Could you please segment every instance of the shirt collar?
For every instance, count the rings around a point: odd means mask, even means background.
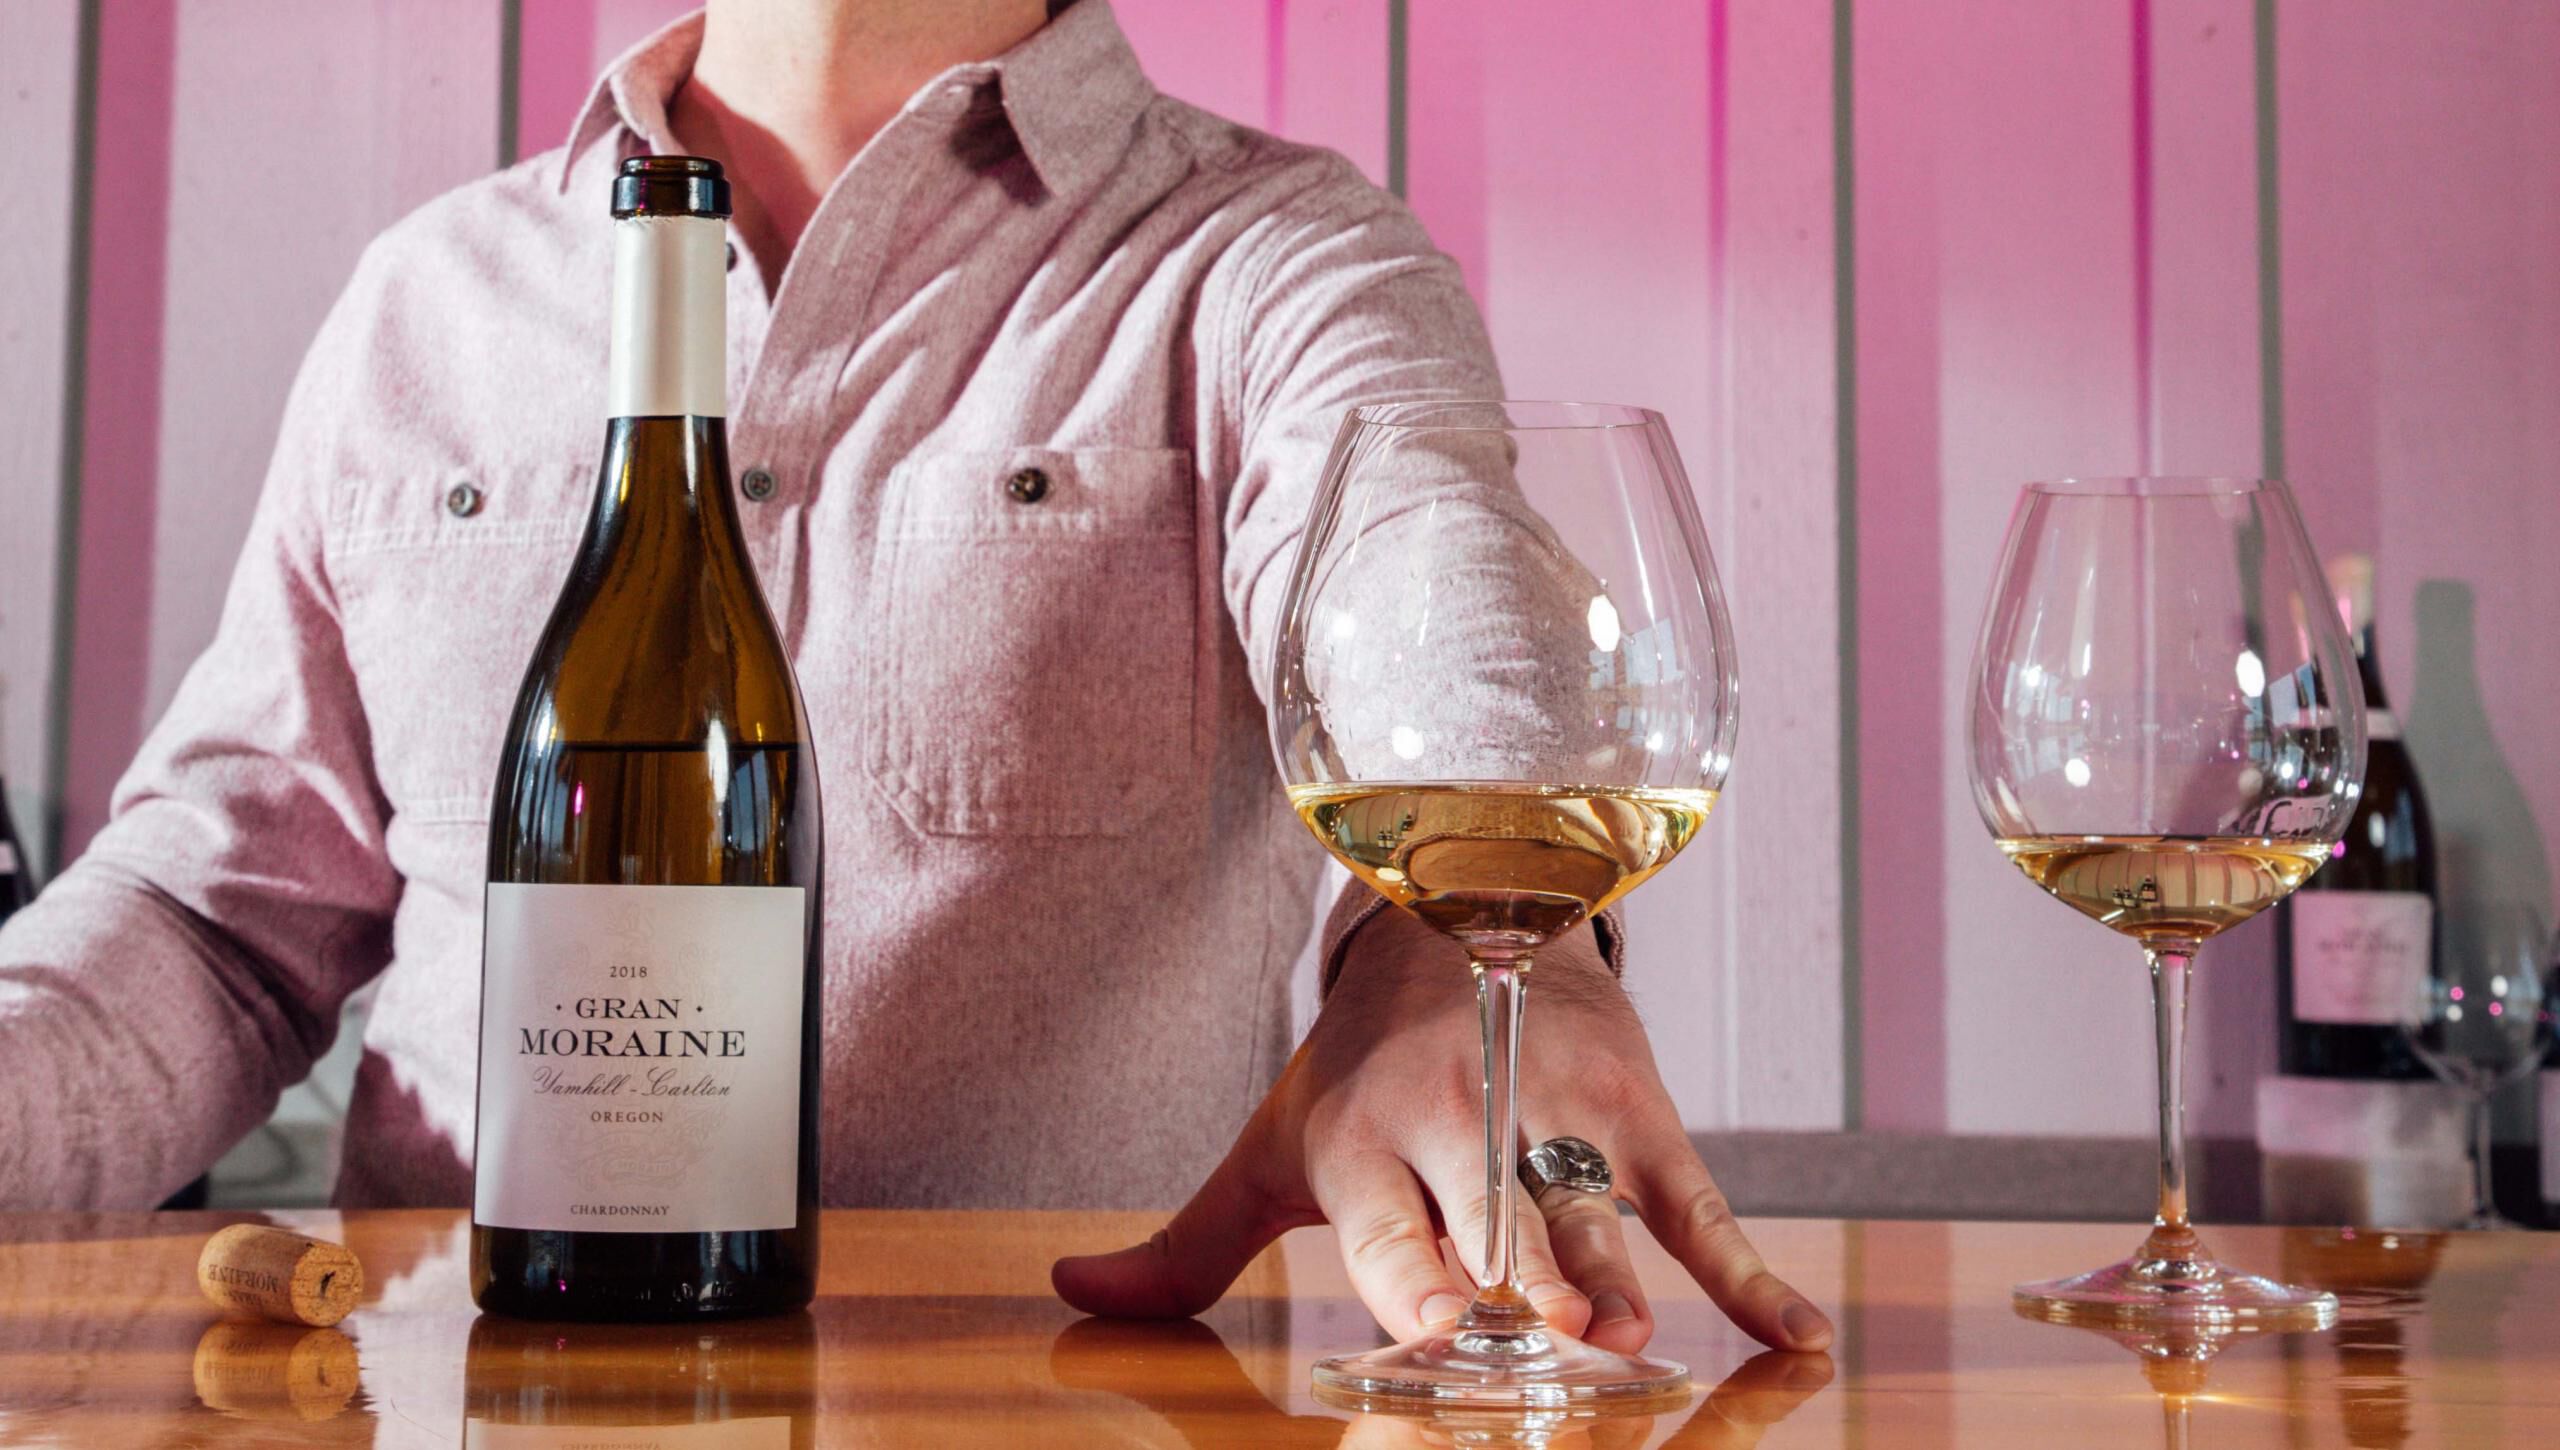
[[[1130,126],[1156,95],[1105,0],[1076,0],[1020,44],[992,60],[955,66],[922,87],[904,108],[909,111],[946,112],[945,97],[964,97],[977,85],[993,81],[1014,136],[1044,187],[1055,196],[1079,195],[1120,158]],[[619,127],[654,152],[675,148],[667,105],[690,71],[702,41],[704,14],[698,11],[670,23],[609,64],[591,91],[572,129],[559,166],[558,186],[565,191],[574,164],[585,151]]]

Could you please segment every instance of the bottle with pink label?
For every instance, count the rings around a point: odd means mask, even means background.
[[[2346,556],[2330,564],[2331,582],[2355,642],[2368,717],[2368,763],[2359,805],[2332,857],[2295,893],[2278,915],[2279,1070],[2290,1076],[2419,1080],[2428,1076],[2398,1028],[2431,968],[2438,928],[2436,848],[2427,802],[2385,693],[2374,649],[2373,566],[2364,556]]]

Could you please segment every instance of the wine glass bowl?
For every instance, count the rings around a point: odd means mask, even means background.
[[[1283,601],[1268,695],[1274,754],[1294,808],[1321,844],[1377,893],[1467,950],[1485,1017],[1488,1239],[1476,1299],[1454,1326],[1400,1346],[1321,1362],[1314,1378],[1329,1393],[1540,1407],[1685,1393],[1685,1368],[1588,1346],[1544,1326],[1518,1286],[1513,1259],[1518,1109],[1514,1088],[1523,997],[1537,953],[1650,879],[1690,841],[1712,808],[1732,758],[1738,688],[1731,631],[1703,529],[1663,418],[1647,409],[1588,404],[1458,400],[1355,408],[1330,453]]]
[[[2469,1120],[2473,1177],[2472,1205],[2463,1229],[2484,1230],[2518,1227],[2496,1212],[2492,1196],[2490,1103],[2503,1088],[2539,1067],[2552,1040],[2560,981],[2554,967],[2554,942],[2540,912],[2520,903],[2486,906],[2467,914],[2472,918],[2435,957],[2406,1004],[2400,1029],[2413,1054],[2433,1075],[2462,1094]]]
[[[2153,973],[2160,1096],[2161,1200],[2151,1236],[2133,1258],[2088,1274],[2018,1288],[2022,1311],[2070,1323],[2327,1323],[2335,1297],[2233,1272],[2215,1263],[2189,1224],[2180,1108],[2188,972],[2204,942],[2281,900],[2325,861],[2354,811],[2366,750],[2355,659],[2287,490],[2277,481],[2188,478],[2115,478],[2033,484],[2024,489],[2013,516],[1968,689],[1972,783],[1979,812],[2006,856],[2049,895],[2140,945]]]

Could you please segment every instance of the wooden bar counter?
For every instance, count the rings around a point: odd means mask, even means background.
[[[1263,1258],[1228,1300],[1197,1323],[1135,1324],[1083,1320],[1048,1292],[1053,1255],[1122,1245],[1154,1229],[1152,1215],[837,1212],[828,1220],[824,1295],[805,1317],[677,1328],[524,1325],[476,1316],[466,1293],[467,1225],[458,1212],[280,1214],[275,1221],[350,1244],[364,1260],[363,1303],[337,1330],[221,1322],[193,1285],[196,1252],[225,1214],[0,1215],[0,1445],[136,1447],[360,1445],[643,1450],[833,1446],[1440,1446],[1490,1444],[1737,1446],[2548,1446],[2560,1438],[2560,1236],[2221,1229],[2211,1239],[2230,1260],[2338,1288],[2348,1308],[2328,1332],[2151,1345],[2016,1318],[2007,1299],[2012,1281],[2084,1268],[2122,1253],[2138,1235],[2128,1227],[1761,1220],[1752,1231],[1772,1263],[1836,1314],[1841,1339],[1831,1356],[1760,1355],[1634,1230],[1661,1324],[1653,1349],[1690,1365],[1700,1389],[1687,1405],[1649,1416],[1566,1422],[1435,1422],[1320,1405],[1307,1381],[1315,1357],[1378,1342],[1320,1230],[1299,1232]]]

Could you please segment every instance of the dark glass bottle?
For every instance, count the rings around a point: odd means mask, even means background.
[[[818,782],[801,695],[742,538],[724,444],[726,184],[716,163],[682,156],[628,159],[614,186],[616,272],[608,434],[596,501],[568,580],[527,672],[499,764],[488,856],[472,1267],[474,1297],[485,1310],[543,1319],[681,1319],[796,1310],[814,1294],[819,1240],[817,1141],[822,839]]]
[[[2279,1070],[2289,1075],[2376,1079],[2420,1079],[2429,1075],[2411,1051],[2398,1025],[2432,963],[2438,927],[2435,843],[2425,796],[2385,695],[2374,650],[2372,567],[2369,558],[2350,556],[2333,562],[2330,574],[2355,642],[2368,719],[2368,764],[2359,804],[2332,856],[2283,906],[2278,915]]]
[[[5,923],[9,917],[32,900],[35,893],[32,864],[13,823],[14,819],[7,793],[5,773],[0,773],[0,923]]]

